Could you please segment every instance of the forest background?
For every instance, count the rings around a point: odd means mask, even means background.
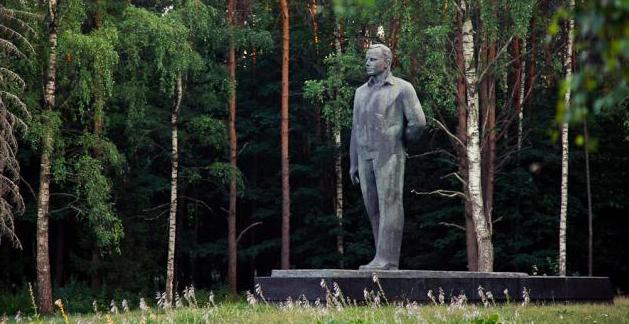
[[[42,151],[50,154],[49,250],[53,295],[81,294],[106,295],[128,293],[150,296],[165,289],[172,273],[175,292],[188,286],[217,291],[252,289],[253,278],[283,266],[282,250],[290,268],[354,268],[369,261],[373,252],[372,237],[359,190],[346,177],[353,90],[366,81],[362,62],[367,45],[374,42],[386,43],[394,51],[393,72],[414,85],[429,122],[420,143],[409,148],[404,201],[406,216],[401,269],[462,270],[477,268],[470,218],[469,195],[461,186],[467,179],[456,138],[465,127],[461,122],[462,57],[458,50],[463,16],[473,22],[480,91],[482,171],[483,193],[494,252],[493,270],[558,275],[562,156],[561,125],[570,122],[567,210],[567,275],[588,275],[588,252],[592,251],[592,275],[610,276],[619,294],[629,290],[629,152],[629,114],[627,103],[629,36],[625,22],[629,15],[625,1],[579,2],[573,12],[567,2],[554,0],[470,1],[466,12],[454,1],[339,1],[309,0],[288,2],[290,29],[288,118],[290,206],[285,206],[288,172],[281,173],[282,11],[275,1],[257,0],[219,1],[28,1],[10,0],[1,5],[2,118],[12,121],[2,126],[3,139],[15,136],[17,145],[5,145],[0,173],[18,187],[20,200],[3,177],[0,254],[0,291],[7,296],[25,295],[29,283],[37,283],[38,197]],[[50,29],[57,31],[55,101],[48,101]],[[571,17],[576,23],[572,83],[566,83],[564,65]],[[290,213],[290,250],[282,248],[282,214]],[[588,214],[592,220],[592,248],[588,246]],[[573,99],[567,107],[562,102],[569,88]],[[0,313],[12,311],[8,302]],[[588,189],[591,193],[591,207],[588,213]],[[55,20],[50,20],[53,2]]]

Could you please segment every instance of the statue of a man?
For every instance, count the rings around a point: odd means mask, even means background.
[[[398,270],[404,220],[403,201],[404,173],[407,143],[418,139],[426,123],[424,114],[414,88],[409,82],[393,76],[390,71],[392,56],[390,48],[376,43],[368,48],[365,65],[369,80],[355,91],[350,148],[350,177],[353,184],[360,183],[363,199],[372,227],[376,250],[376,254],[373,261],[359,268],[367,270]]]

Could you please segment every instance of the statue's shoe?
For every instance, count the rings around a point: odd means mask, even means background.
[[[359,270],[398,270],[398,265],[392,263],[379,261],[375,260],[366,265],[359,266]]]

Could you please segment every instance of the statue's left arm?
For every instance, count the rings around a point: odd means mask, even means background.
[[[404,110],[404,115],[407,122],[404,135],[406,144],[417,141],[420,137],[426,125],[426,121],[425,116],[415,90],[409,82],[400,93],[402,97]]]

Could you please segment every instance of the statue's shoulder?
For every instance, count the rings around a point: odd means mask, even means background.
[[[414,90],[414,89],[413,85],[409,82],[401,78],[393,76],[394,77],[392,77],[399,86],[400,87],[402,91]]]
[[[357,94],[365,91],[368,87],[368,82],[365,82],[365,83],[358,87],[355,92]]]

